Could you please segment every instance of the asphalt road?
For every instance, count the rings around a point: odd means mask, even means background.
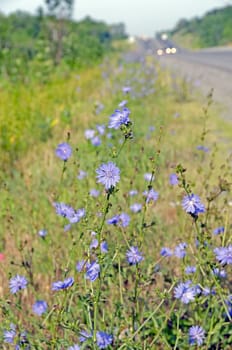
[[[157,53],[157,49],[164,47],[163,43],[156,40],[154,40],[144,46],[149,46],[149,51],[154,53],[162,66],[166,67],[176,74],[188,78],[206,96],[213,87],[214,93],[214,101],[220,104],[221,108],[221,112],[223,116],[232,121],[232,48],[213,48],[194,51],[187,51],[177,46],[177,53],[173,54],[158,56]],[[176,46],[171,42],[166,42],[166,46]]]
[[[231,50],[221,49],[219,50],[214,48],[214,49],[209,50],[205,50],[193,52],[179,52],[179,55],[184,59],[198,63],[204,65],[209,66],[216,69],[232,74],[232,48]]]
[[[222,70],[226,72],[232,73],[232,48],[226,47],[211,48],[193,51],[186,50],[178,46],[170,40],[162,41],[154,40],[153,43],[154,50],[164,47],[177,47],[177,53],[180,58],[186,60],[191,61],[212,67],[216,69]],[[151,45],[152,47],[152,42]]]

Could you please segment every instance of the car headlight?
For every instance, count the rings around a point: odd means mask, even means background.
[[[162,54],[163,56],[163,50],[162,49],[158,49],[157,51],[157,55],[161,56]]]

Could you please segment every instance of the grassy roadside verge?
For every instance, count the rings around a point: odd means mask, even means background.
[[[163,273],[153,275],[155,266],[158,270],[159,253],[162,246],[174,246],[180,242],[194,237],[193,223],[181,209],[181,201],[184,193],[183,188],[170,186],[169,175],[176,172],[176,166],[181,163],[186,170],[186,181],[204,200],[231,180],[230,165],[231,141],[228,137],[231,125],[221,121],[210,106],[210,98],[203,107],[191,94],[180,102],[181,84],[173,91],[170,75],[162,70],[150,56],[134,58],[134,54],[105,61],[103,65],[78,75],[74,74],[65,79],[57,80],[43,88],[35,86],[32,95],[22,88],[17,107],[18,114],[23,116],[30,104],[30,113],[40,113],[36,121],[44,120],[41,116],[49,115],[53,133],[42,140],[37,133],[39,128],[32,127],[26,137],[26,151],[16,159],[7,175],[2,176],[1,191],[1,249],[5,257],[1,265],[1,295],[11,299],[8,289],[8,277],[16,273],[27,273],[33,288],[23,295],[22,302],[25,307],[24,315],[17,309],[11,321],[19,318],[21,324],[30,329],[31,312],[30,307],[37,296],[48,299],[51,307],[58,302],[50,290],[51,282],[73,274],[78,282],[74,297],[76,310],[81,311],[81,303],[91,310],[71,330],[54,332],[51,322],[46,331],[57,341],[56,337],[61,334],[66,346],[88,318],[88,323],[94,312],[93,323],[97,320],[102,327],[106,318],[108,328],[118,328],[118,344],[130,334],[131,350],[135,346],[138,324],[142,325],[145,320],[151,320],[155,334],[148,336],[150,345],[162,332],[159,322],[167,323],[165,312],[156,320],[149,314],[150,302],[153,309],[163,297],[160,289],[170,290],[169,281],[182,275],[184,269],[173,263],[170,269],[163,263]],[[78,260],[91,257],[89,246],[92,231],[99,227],[105,203],[106,196],[100,185],[96,185],[96,170],[101,162],[107,162],[109,158],[114,159],[121,171],[122,183],[118,192],[111,199],[107,219],[121,211],[129,212],[133,200],[128,194],[133,188],[138,191],[137,201],[144,203],[144,192],[151,183],[144,178],[145,174],[154,174],[154,189],[159,192],[159,201],[144,206],[142,217],[131,213],[131,222],[128,228],[105,225],[101,233],[109,243],[111,257],[106,262],[103,276],[105,284],[102,288],[105,297],[101,300],[105,311],[92,309],[96,296],[93,284],[89,285],[76,272],[75,265]],[[123,99],[127,99],[133,123],[133,139],[128,141],[120,154],[123,137],[117,130],[106,129],[104,135],[96,131],[96,126],[108,125],[109,117]],[[133,287],[133,281],[142,273],[138,268],[127,274],[124,259],[125,246],[135,242],[144,250],[144,285]],[[58,200],[69,204],[76,208],[86,208],[86,218],[68,231],[63,231],[64,219],[55,215],[53,203]],[[225,190],[223,196],[218,199],[208,223],[208,232],[212,231],[216,225],[230,223],[230,193]],[[63,169],[63,163],[54,155],[58,143],[69,141],[74,152]],[[4,92],[4,114],[13,118],[11,92]],[[97,145],[86,139],[85,134],[86,129],[93,129],[100,138],[101,144]],[[88,194],[93,187],[100,191],[99,199],[93,198]],[[141,298],[146,301],[144,308],[137,298],[137,287],[141,289]],[[46,239],[41,239],[37,232],[45,228],[48,233]],[[136,315],[127,315],[127,307],[136,309]],[[121,89],[126,86],[131,86],[131,92],[125,95]],[[162,341],[168,343],[163,333],[158,345],[162,350]],[[145,329],[138,341],[144,345]],[[43,329],[39,330],[38,340],[43,338]],[[88,175],[81,179],[81,171]],[[107,271],[110,261],[114,263]],[[33,334],[37,326],[33,323]],[[121,275],[120,263],[124,270]],[[58,313],[59,322],[62,315]]]
[[[2,98],[4,102],[1,114],[6,116],[14,123],[4,122],[14,129],[9,129],[12,133],[8,140],[10,151],[14,153],[14,143],[19,151],[23,151],[12,164],[10,170],[10,175],[2,175],[2,187],[1,218],[3,225],[1,230],[3,251],[10,251],[15,242],[5,238],[5,232],[20,241],[25,237],[32,239],[40,228],[54,223],[48,210],[55,195],[54,190],[59,185],[60,177],[54,176],[60,172],[60,166],[54,153],[57,144],[70,138],[73,147],[77,149],[76,157],[72,165],[72,169],[77,176],[79,170],[88,168],[85,164],[86,159],[97,159],[102,146],[96,147],[89,145],[86,153],[86,141],[84,135],[85,129],[93,128],[98,124],[107,123],[108,117],[117,107],[118,102],[124,98],[128,99],[134,118],[134,130],[135,138],[129,152],[128,158],[132,165],[137,153],[145,154],[146,160],[143,169],[144,173],[149,170],[150,163],[149,158],[153,157],[159,146],[162,150],[161,155],[162,165],[160,169],[160,179],[164,176],[168,182],[168,173],[172,172],[179,162],[183,163],[190,171],[189,175],[192,182],[196,181],[199,171],[202,172],[204,167],[208,167],[212,159],[215,163],[223,165],[230,153],[231,145],[230,135],[232,126],[221,119],[210,106],[206,114],[207,102],[202,106],[189,91],[186,101],[180,101],[179,97],[182,93],[181,81],[177,85],[174,92],[171,76],[157,65],[151,57],[146,57],[148,73],[139,73],[138,77],[134,77],[134,72],[141,70],[141,63],[123,63],[123,58],[113,62],[106,61],[102,66],[86,71],[80,76],[75,73],[63,79],[55,79],[49,84],[43,87],[39,86],[32,86],[30,90],[22,86],[12,99],[12,90],[4,91]],[[123,96],[121,88],[128,83],[134,83],[134,93],[142,97]],[[146,91],[146,85],[149,78],[149,68],[154,73],[152,84],[148,89],[153,89],[152,93]],[[220,170],[220,165],[212,174],[212,186],[216,183]],[[143,134],[146,138],[146,152],[139,140]],[[209,153],[197,149],[198,145],[209,149]],[[2,152],[3,157],[10,157],[8,152]],[[27,124],[31,119],[35,120],[27,129]],[[166,199],[162,211],[166,212]],[[142,84],[137,82],[143,78]],[[102,104],[103,110],[98,113],[101,108]],[[159,185],[163,185],[163,179]],[[166,220],[170,219],[167,214]]]

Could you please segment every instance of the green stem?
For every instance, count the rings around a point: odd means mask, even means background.
[[[124,140],[119,150],[115,156],[114,157],[114,158],[118,158],[127,141],[129,139],[125,138],[124,139]]]
[[[139,312],[138,307],[138,284],[139,280],[138,271],[138,267],[137,265],[135,266],[136,270],[135,282],[134,291],[134,309],[132,311],[132,328],[135,333],[136,327],[137,316]]]
[[[119,282],[120,298],[121,305],[125,304],[124,303],[123,299],[122,286],[121,270],[121,266],[120,257],[119,255],[118,262],[118,266]]]
[[[150,345],[150,347],[154,344],[160,335],[166,325],[166,324],[168,320],[176,305],[176,301],[177,303],[176,299],[173,303],[171,308],[169,312],[165,318],[159,331],[153,340]]]
[[[174,350],[178,349],[177,348],[180,336],[179,333],[179,322],[180,320],[179,313],[177,313],[177,334],[175,343],[174,348]]]
[[[142,216],[140,232],[140,238],[141,242],[140,243],[142,244],[144,237],[145,218],[147,210],[147,200],[145,197],[144,202],[143,211]],[[155,175],[155,170],[152,170],[152,173],[151,178],[148,185],[148,193],[152,188],[152,182]]]
[[[56,196],[56,202],[59,198],[60,196],[61,186],[63,181],[65,170],[66,172],[67,167],[66,165],[67,161],[64,161],[62,170],[59,184],[58,194]]]
[[[134,333],[130,338],[131,341],[144,327],[147,323],[155,314],[160,308],[163,304],[165,302],[166,298],[163,298],[152,313],[149,316],[141,325]],[[169,294],[173,288],[175,284],[175,282],[174,282],[168,291]],[[122,348],[120,347],[118,350],[119,350]]]
[[[100,226],[97,231],[98,235],[98,240],[99,246],[98,246],[100,250],[101,236],[102,230],[105,222],[106,216],[109,210],[110,204],[109,206],[109,201],[111,193],[109,192],[108,191],[107,195],[104,211],[102,221]]]
[[[218,288],[217,293],[218,293],[220,297],[224,308],[228,318],[229,318],[230,321],[232,321],[232,316],[231,318],[229,311],[228,313],[228,308],[226,304],[223,296],[221,292],[221,286],[218,282],[217,279],[213,273],[212,276],[214,280],[214,282]]]
[[[97,322],[98,309],[98,305],[100,300],[101,294],[101,288],[103,276],[101,272],[99,277],[98,284],[98,285],[94,300],[94,307],[93,326],[94,324],[93,337],[94,343],[96,342]],[[111,192],[109,191],[107,194],[107,196],[102,221],[99,228],[97,232],[98,234],[98,258],[99,264],[101,261],[101,256],[102,258],[101,249],[101,241],[102,237],[101,236],[105,221],[107,213],[108,213],[110,205],[109,201],[110,199]]]

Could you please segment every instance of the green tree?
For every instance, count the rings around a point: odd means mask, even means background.
[[[73,11],[74,4],[74,0],[45,0],[45,4],[47,7],[48,11],[50,15],[55,16],[59,18],[61,17],[64,18],[71,18]]]
[[[45,0],[45,4],[47,8],[48,12],[51,18],[49,24],[48,22],[48,27],[50,32],[50,36],[52,44],[52,48],[54,64],[58,65],[62,59],[64,46],[63,43],[65,34],[66,36],[66,31],[65,20],[71,18],[73,12],[74,0]]]

